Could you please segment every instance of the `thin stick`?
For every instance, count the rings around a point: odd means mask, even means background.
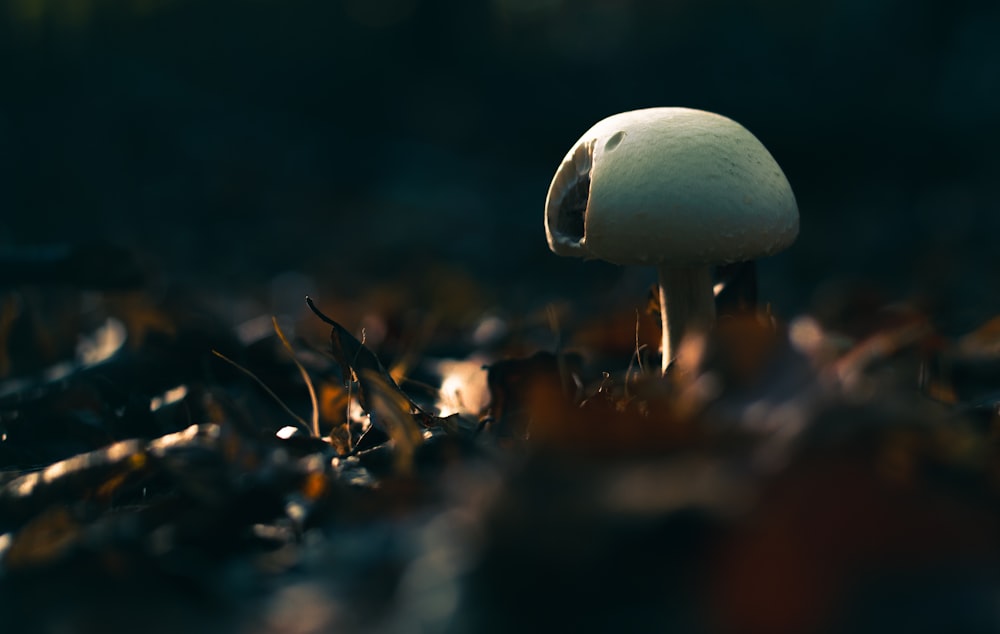
[[[642,362],[641,355],[642,350],[646,347],[646,344],[639,345],[639,336],[640,318],[638,309],[636,309],[635,344],[634,354],[631,357],[625,374],[624,389],[624,397],[626,401],[630,398],[629,391],[629,383],[634,363],[638,365],[638,372],[641,377],[645,372]]]
[[[309,393],[312,407],[312,415],[311,419],[313,435],[317,438],[320,438],[319,422],[319,410],[318,401],[314,386],[308,373],[296,356],[293,348],[281,329],[275,316],[272,316],[272,322],[274,330],[285,348],[289,353],[293,362],[298,369],[301,375]]]
[[[213,349],[211,352],[219,358],[225,361],[252,379],[269,395],[294,419],[299,423],[304,431],[309,432],[311,431],[307,422],[296,414],[260,379],[250,371],[224,355],[220,352]]]

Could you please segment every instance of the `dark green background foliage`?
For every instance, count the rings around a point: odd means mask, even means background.
[[[564,260],[547,253],[542,228],[542,205],[551,174],[569,146],[592,122],[617,111],[657,105],[683,105],[718,111],[743,123],[767,144],[792,181],[802,212],[802,238],[790,252],[762,264],[763,294],[787,313],[807,309],[822,281],[867,278],[895,298],[921,294],[934,301],[944,322],[960,330],[1000,310],[1000,299],[988,286],[1000,270],[993,245],[1000,220],[995,196],[1000,118],[1000,5],[986,0],[848,0],[831,4],[778,0],[8,0],[0,11],[0,244],[15,246],[100,236],[135,246],[170,276],[233,289],[285,270],[302,270],[347,288],[434,260],[457,264],[504,292],[524,284],[550,294],[587,274],[613,283],[616,270]]]

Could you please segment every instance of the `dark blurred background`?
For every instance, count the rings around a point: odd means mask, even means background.
[[[566,151],[593,122],[620,110],[679,104],[716,111],[740,121],[760,138],[783,166],[797,195],[802,219],[800,239],[790,251],[760,263],[762,295],[786,316],[804,311],[840,287],[869,287],[889,300],[916,298],[926,301],[945,330],[960,331],[1000,312],[997,190],[1000,99],[1000,4],[990,0],[845,0],[835,3],[753,0],[6,0],[0,10],[0,247],[104,238],[135,248],[163,281],[236,295],[270,293],[287,282],[296,301],[311,285],[355,297],[387,282],[420,290],[411,301],[430,309],[442,299],[435,279],[448,279],[447,293],[475,292],[514,309],[555,298],[572,298],[591,284],[604,294],[634,273],[553,256],[545,245],[542,208],[550,178]]]

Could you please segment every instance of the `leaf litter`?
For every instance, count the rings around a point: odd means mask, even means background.
[[[144,337],[95,364],[74,366],[53,382],[9,359],[0,386],[0,609],[15,623],[36,623],[43,632],[61,623],[105,623],[105,631],[130,631],[137,622],[149,631],[460,631],[660,629],[713,632],[788,632],[903,628],[962,612],[966,631],[994,627],[1000,528],[1000,379],[995,322],[955,340],[938,333],[929,317],[914,307],[888,307],[863,328],[802,315],[787,323],[757,307],[753,273],[733,267],[721,274],[719,323],[708,337],[687,339],[667,378],[656,375],[658,335],[645,308],[619,307],[606,314],[555,320],[552,310],[534,326],[490,328],[506,336],[482,340],[464,350],[428,338],[396,377],[367,344],[307,300],[313,316],[331,329],[326,348],[286,335],[274,321],[274,334],[245,344],[224,326],[156,308],[158,328],[120,312]],[[473,406],[443,410],[443,369],[464,360]],[[5,347],[24,313],[5,310],[2,322]],[[232,364],[213,363],[213,348]]]

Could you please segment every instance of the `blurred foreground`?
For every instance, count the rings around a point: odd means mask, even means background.
[[[399,314],[368,315],[366,328],[352,331],[318,313],[280,326],[265,317],[231,327],[192,297],[155,301],[143,292],[53,293],[41,298],[26,290],[5,293],[2,339],[7,376],[0,383],[0,558],[0,611],[16,631],[367,632],[566,631],[805,632],[977,632],[997,630],[998,550],[1000,330],[994,322],[958,339],[944,338],[914,307],[876,305],[854,296],[829,309],[826,323],[804,314],[784,324],[765,312],[729,311],[709,340],[688,340],[668,379],[658,378],[656,315],[629,305],[586,314],[553,308],[533,322],[485,314],[466,327],[399,328]],[[44,368],[29,367],[61,344],[74,343],[64,358]]]

